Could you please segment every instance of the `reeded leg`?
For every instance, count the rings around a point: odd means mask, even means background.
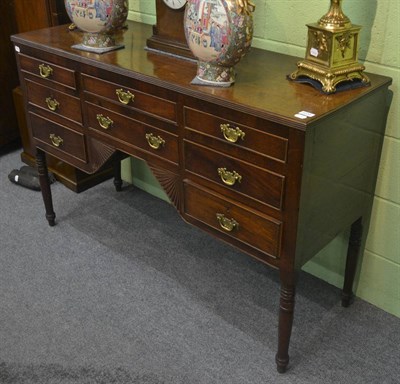
[[[55,226],[55,214],[53,208],[52,196],[51,191],[46,160],[45,153],[41,150],[37,148],[36,151],[36,162],[41,190],[46,212],[46,218],[50,226]]]
[[[283,373],[286,371],[289,361],[289,355],[288,353],[294,315],[295,297],[295,284],[286,284],[281,281],[280,305],[279,316],[278,345],[278,351],[276,355],[276,359],[277,369],[279,373]]]
[[[362,219],[360,218],[352,224],[351,229],[348,248],[347,254],[345,274],[343,291],[342,292],[342,307],[348,307],[352,303],[353,297],[353,285],[356,271],[357,267],[357,263],[360,251],[361,246],[362,234],[363,230],[362,223]]]
[[[115,156],[113,163],[114,177],[114,185],[117,192],[118,190],[118,192],[122,190],[122,186],[121,169],[121,159],[122,161],[121,155],[120,157],[118,152]]]

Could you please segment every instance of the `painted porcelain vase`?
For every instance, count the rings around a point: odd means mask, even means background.
[[[255,7],[249,0],[188,0],[185,11],[184,26],[187,42],[193,54],[198,60],[197,76],[192,83],[222,86],[230,86],[235,80],[235,74],[234,67],[248,51],[251,45],[253,33],[253,14]]]
[[[129,8],[128,4],[128,0],[64,0],[66,10],[71,20],[78,28],[84,32],[82,43],[77,48],[85,49],[90,51],[101,52],[117,48],[114,38],[112,36],[112,32],[123,26],[127,18]]]

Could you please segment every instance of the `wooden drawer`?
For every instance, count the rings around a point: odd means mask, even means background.
[[[246,195],[260,202],[281,210],[282,206],[284,191],[285,177],[242,161],[191,142],[184,141],[185,165],[186,170],[192,173],[225,187],[230,190]]]
[[[26,90],[29,103],[36,106],[66,118],[82,125],[82,117],[80,99],[48,87],[43,86],[26,79]]]
[[[254,211],[246,209],[245,207],[237,205],[234,201],[231,201],[200,187],[186,183],[185,186],[185,214],[230,237],[231,238],[258,250],[272,258],[279,258],[281,245],[282,233],[282,222],[269,217],[260,215]]]
[[[26,72],[34,75],[40,78],[49,82],[49,84],[52,82],[58,83],[71,89],[76,90],[75,71],[52,63],[51,62],[39,60],[19,53],[19,59],[22,72]]]
[[[246,125],[224,117],[208,113],[185,106],[184,109],[184,119],[186,131],[185,136],[189,135],[188,130],[202,135],[206,135],[230,145],[224,147],[229,151],[233,151],[239,149],[244,149],[269,158],[282,163],[286,163],[288,150],[288,139],[277,135],[252,128]],[[247,118],[247,115],[242,114],[238,116],[245,122]],[[262,125],[263,120],[257,119],[257,125]],[[229,114],[228,110],[223,109],[221,114]],[[266,126],[271,123],[265,122]]]
[[[111,138],[140,149],[168,160],[178,165],[179,158],[178,145],[177,136],[149,125],[143,123],[100,107],[91,103],[85,102],[85,108],[87,113],[89,128],[108,136]]]
[[[38,142],[38,146],[64,160],[76,159],[85,163],[87,160],[87,154],[85,146],[85,139],[83,134],[63,125],[57,124],[36,114],[29,112],[30,124],[33,138]]]
[[[117,103],[133,108],[138,111],[147,113],[175,122],[177,121],[176,103],[138,90],[127,86],[106,81],[83,74],[82,77],[84,90],[91,93],[105,98]],[[127,97],[125,101],[123,97]]]

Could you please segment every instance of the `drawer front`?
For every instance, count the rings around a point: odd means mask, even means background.
[[[29,80],[26,80],[26,88],[28,100],[29,103],[46,110],[50,111],[75,122],[82,125],[82,117],[80,99],[44,86],[40,85]]]
[[[82,75],[84,90],[91,93],[108,99],[112,101],[135,109],[136,110],[141,111],[175,122],[177,121],[176,103],[156,96],[141,92],[135,89],[122,85],[91,77],[92,76]]]
[[[19,57],[20,62],[21,70],[29,73],[41,78],[41,79],[49,81],[49,83],[54,82],[61,84],[70,88],[76,91],[75,71],[60,66],[49,62],[38,60],[34,58],[20,54]]]
[[[286,163],[287,159],[288,145],[288,139],[271,133],[264,132],[236,122],[228,119],[187,107],[184,107],[184,113],[185,125],[186,129],[193,130],[200,134],[210,136],[218,140],[229,144],[233,147],[239,147],[256,153],[265,156],[282,163]],[[243,118],[245,121],[245,114]]]
[[[33,138],[37,140],[40,144],[44,144],[45,149],[49,149],[49,152],[54,154],[62,159],[74,158],[86,163],[87,159],[87,155],[85,147],[85,140],[84,135],[65,126],[60,125],[35,114],[30,111],[29,116]]]
[[[88,117],[89,128],[113,138],[157,156],[164,158],[176,164],[179,162],[178,142],[177,136],[166,132],[159,129],[119,114],[115,113],[111,111],[86,102],[85,105]]]
[[[185,141],[184,145],[185,157],[185,166],[186,170],[225,187],[231,191],[239,192],[277,209],[281,210],[284,192],[285,177],[228,156],[191,142]]]
[[[233,202],[225,199],[206,190],[190,184],[185,184],[185,213],[191,217],[224,234],[238,241],[258,250],[272,258],[279,258],[282,235],[282,223],[272,218],[261,216],[243,207],[237,205]]]

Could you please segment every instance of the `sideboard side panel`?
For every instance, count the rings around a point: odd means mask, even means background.
[[[373,200],[386,122],[389,93],[386,87],[347,106],[315,125],[310,127],[307,133],[305,153],[305,160],[301,193],[299,228],[296,255],[296,261],[299,268],[303,265],[332,240],[345,228],[350,226],[357,218],[362,217],[364,226],[368,228]]]

